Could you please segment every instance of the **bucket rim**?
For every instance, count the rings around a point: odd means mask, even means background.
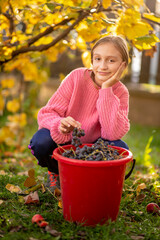
[[[117,166],[121,165],[126,164],[131,161],[133,160],[133,155],[131,151],[127,149],[120,147],[114,146],[109,146],[115,149],[127,152],[127,156],[124,157],[124,158],[116,160],[100,161],[87,161],[75,159],[68,158],[61,155],[59,152],[60,147],[57,147],[53,152],[53,158],[57,160],[58,162],[62,162],[68,164],[76,166],[91,167],[96,167],[113,166]],[[73,145],[69,144],[71,145],[65,145],[61,147],[65,149],[73,148]],[[91,146],[94,144],[82,144],[82,146],[87,145],[87,146]]]

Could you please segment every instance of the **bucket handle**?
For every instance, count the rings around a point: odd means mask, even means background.
[[[136,160],[134,159],[133,158],[133,163],[131,169],[127,175],[125,176],[125,180],[129,178],[132,173],[133,169],[134,169]]]

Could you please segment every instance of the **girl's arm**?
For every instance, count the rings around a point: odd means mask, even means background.
[[[73,88],[73,80],[72,73],[65,78],[60,86],[53,96],[52,96],[47,104],[42,108],[40,110],[38,114],[38,121],[39,129],[44,128],[50,129],[50,133],[53,140],[58,144],[68,142],[71,140],[71,135],[70,131],[66,131],[66,132],[62,129],[64,126],[66,121],[63,120],[67,117],[65,115],[67,110],[70,99],[72,94]]]
[[[127,88],[121,83],[121,82],[117,82],[113,87],[109,87],[104,89],[99,90],[99,97],[97,103],[97,110],[99,114],[99,119],[101,126],[101,137],[113,141],[111,140],[116,140],[120,139],[129,131],[130,125],[128,118],[129,95]]]

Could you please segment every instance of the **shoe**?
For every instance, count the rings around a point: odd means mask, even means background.
[[[56,188],[60,189],[60,186],[59,175],[52,172],[48,171],[47,178],[47,183],[45,185],[53,194]]]

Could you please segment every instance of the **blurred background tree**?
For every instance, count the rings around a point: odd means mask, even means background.
[[[108,34],[121,35],[126,38],[131,52],[133,47],[141,51],[147,50],[150,56],[154,54],[156,48],[156,44],[159,40],[152,25],[155,24],[160,25],[160,18],[150,11],[143,0],[66,0],[59,0],[55,1],[49,0],[0,0],[0,67],[1,71],[0,80],[0,112],[1,116],[0,131],[0,143],[3,144],[16,147],[20,146],[24,137],[24,127],[28,124],[32,124],[33,115],[35,115],[39,106],[37,99],[37,94],[39,93],[41,84],[49,78],[51,73],[50,62],[57,62],[58,58],[63,54],[69,52],[71,53],[77,51],[81,54],[83,66],[90,67],[90,49],[97,39]],[[65,77],[61,74],[60,78]]]

